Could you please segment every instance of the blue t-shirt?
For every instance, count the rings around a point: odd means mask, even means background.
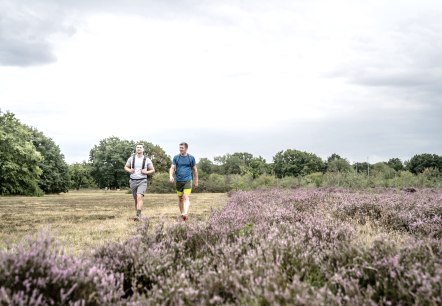
[[[195,159],[192,155],[188,154],[184,156],[180,155],[178,155],[174,156],[172,164],[176,167],[176,181],[178,182],[182,182],[192,180],[192,169],[195,165],[196,164]]]

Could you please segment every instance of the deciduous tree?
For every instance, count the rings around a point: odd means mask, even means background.
[[[328,157],[326,165],[327,171],[328,172],[350,172],[352,168],[351,167],[350,163],[348,161],[337,154],[333,153],[330,157]]]
[[[404,166],[402,162],[399,158],[392,158],[388,160],[387,164],[396,171],[400,171],[404,170]]]
[[[84,162],[80,163],[75,163],[68,166],[69,169],[70,183],[71,188],[78,190],[81,188],[88,188],[94,185],[94,180],[91,174],[92,169],[90,164],[86,163],[87,162]]]
[[[91,149],[89,159],[92,169],[91,174],[100,189],[105,187],[114,189],[123,187],[128,185],[128,175],[124,170],[124,166],[128,158],[133,154],[135,145],[133,141],[123,140],[119,139],[118,137],[112,136],[101,141]]]
[[[140,141],[133,144],[135,148],[136,143],[143,143],[144,145],[145,151],[145,155],[149,157],[154,165],[156,172],[168,172],[170,168],[171,164],[171,159],[166,153],[159,145],[155,145],[149,142],[145,141]]]
[[[51,193],[68,192],[70,183],[68,166],[60,149],[51,138],[46,137],[43,133],[34,128],[30,128],[32,135],[32,143],[43,158],[38,164],[38,165],[42,170],[38,185],[46,193]]]
[[[433,154],[423,153],[425,154],[420,154],[413,156],[407,164],[407,169],[413,173],[416,174],[422,173],[426,168],[431,168],[436,169],[440,172],[442,172],[442,156],[436,155],[437,154]]]
[[[38,165],[42,160],[42,155],[36,149],[32,142],[32,134],[29,128],[21,123],[12,112],[0,113],[0,195],[11,195],[15,194],[26,195],[37,195],[43,193],[38,185],[39,180],[42,170]]]
[[[287,150],[278,152],[273,158],[274,170],[276,176],[280,178],[288,176],[302,176],[307,175],[311,173],[318,172],[323,172],[325,165],[321,158],[314,154],[292,149]]]
[[[131,155],[134,154],[134,150],[137,143],[143,143],[145,148],[145,155],[151,159],[157,172],[165,172],[169,170],[171,163],[170,157],[166,155],[165,151],[157,145],[144,141],[140,141],[136,142],[127,140],[122,140],[117,137],[113,136],[102,140],[90,151],[90,161],[92,169],[91,174],[98,186],[101,188],[107,187],[113,189],[128,186],[128,175],[124,170],[124,166]]]
[[[214,165],[212,161],[207,158],[200,158],[199,162],[197,164],[198,171],[199,175],[199,177],[203,179],[208,177],[209,175],[213,173],[214,167]]]

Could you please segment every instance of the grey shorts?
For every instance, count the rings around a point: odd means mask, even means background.
[[[149,181],[146,179],[142,179],[138,180],[130,179],[129,182],[132,193],[134,198],[136,198],[138,193],[144,196],[145,191],[146,192]]]

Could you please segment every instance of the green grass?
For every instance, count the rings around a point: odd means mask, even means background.
[[[137,224],[132,218],[135,214],[134,201],[131,195],[125,191],[103,191],[72,191],[68,193],[57,195],[49,195],[41,197],[0,197],[0,249],[5,249],[8,244],[17,243],[26,236],[34,234],[41,230],[48,229],[64,245],[66,252],[76,254],[87,251],[110,242],[126,239],[135,232]],[[180,222],[177,196],[173,194],[146,194],[142,214],[149,218],[151,229],[162,218],[166,225],[175,222]],[[189,215],[190,221],[197,220],[206,220],[212,210],[221,208],[227,200],[227,195],[218,193],[191,194],[191,203]]]

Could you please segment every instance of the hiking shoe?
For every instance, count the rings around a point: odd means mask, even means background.
[[[139,216],[135,216],[133,219],[133,221],[141,221],[141,218]]]

